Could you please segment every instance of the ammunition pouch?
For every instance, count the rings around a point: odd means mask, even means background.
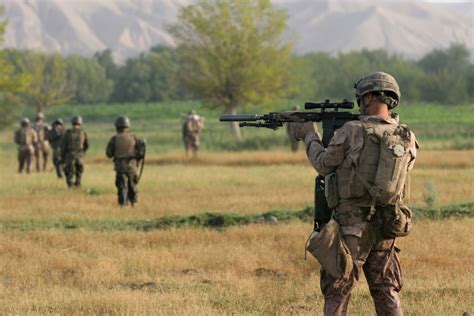
[[[348,248],[345,243],[338,223],[332,218],[321,230],[319,233],[314,231],[309,238],[305,249],[310,252],[319,262],[323,270],[336,279],[347,279],[353,268],[353,261]]]
[[[394,205],[385,206],[381,207],[382,214],[382,230],[383,236],[387,238],[391,238],[407,236],[411,230],[412,224],[412,212],[406,205],[402,204],[398,204]]]

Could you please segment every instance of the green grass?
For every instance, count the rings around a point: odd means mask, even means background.
[[[278,210],[248,215],[228,213],[216,213],[208,212],[199,214],[178,216],[166,216],[153,219],[137,220],[132,220],[126,221],[117,219],[97,220],[76,220],[54,219],[24,221],[4,221],[0,226],[0,230],[4,232],[14,230],[25,231],[51,229],[67,230],[76,229],[84,229],[96,231],[134,230],[135,231],[148,231],[175,228],[191,227],[196,228],[222,228],[259,223],[286,223],[296,220],[300,220],[308,222],[313,220],[314,209],[308,207],[300,211]],[[428,219],[435,220],[440,220],[450,218],[474,217],[474,203],[466,203],[464,204],[444,206],[440,208],[428,207],[413,207],[414,220]]]
[[[165,102],[161,103],[100,104],[96,105],[67,105],[52,108],[46,111],[48,121],[52,121],[57,117],[61,117],[68,123],[72,115],[81,115],[84,120],[84,127],[89,134],[91,146],[90,155],[103,155],[107,141],[114,133],[114,119],[119,115],[127,115],[131,119],[133,131],[140,137],[147,139],[150,153],[163,153],[182,148],[181,129],[182,118],[189,110],[194,109],[206,118],[205,122],[206,126],[202,133],[202,149],[208,151],[230,151],[285,148],[290,147],[284,127],[277,131],[262,129],[246,128],[242,130],[242,141],[236,142],[231,136],[227,125],[218,121],[221,110],[205,108],[200,102]],[[415,133],[423,149],[467,149],[474,148],[474,105],[447,106],[435,105],[406,105],[396,109],[400,114],[402,122],[408,124]],[[11,138],[12,131],[5,131],[0,134],[0,143],[1,155],[4,156],[15,148]],[[279,111],[291,108],[291,101],[282,101],[266,111],[255,107],[247,109],[246,113],[265,113],[269,111]],[[32,118],[34,114],[32,109],[23,114]]]

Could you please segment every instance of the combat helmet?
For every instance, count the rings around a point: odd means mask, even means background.
[[[38,112],[36,115],[36,120],[44,120],[45,118],[44,114],[42,112]]]
[[[57,119],[53,121],[53,125],[63,125],[64,123],[62,118],[57,118]]]
[[[124,128],[130,128],[130,122],[129,117],[121,115],[123,116],[118,116],[115,121],[115,126],[117,129]]]
[[[394,108],[399,104],[401,93],[398,84],[393,76],[389,74],[382,72],[376,72],[366,76],[362,78],[354,84],[356,98],[358,103],[360,103],[360,99],[367,93],[374,92],[378,93],[380,95],[379,100],[387,104],[390,110]]]
[[[21,119],[20,124],[23,127],[30,125],[30,120],[26,117],[25,117]]]
[[[71,123],[74,125],[82,125],[83,123],[83,121],[81,116],[73,116],[72,120],[71,118]]]

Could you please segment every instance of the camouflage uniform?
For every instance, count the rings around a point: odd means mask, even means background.
[[[37,142],[35,144],[35,150],[34,152],[36,164],[36,169],[39,173],[41,169],[40,164],[41,166],[40,160],[44,161],[43,162],[42,170],[45,171],[47,166],[48,156],[49,156],[50,148],[47,136],[49,131],[49,125],[44,122],[44,116],[41,112],[37,114],[36,121],[33,126],[33,127],[36,132],[38,136]]]
[[[65,131],[62,120],[57,118],[53,123],[49,132],[48,133],[48,139],[51,145],[52,149],[52,155],[53,153],[52,159],[58,178],[62,178],[63,174],[63,166],[61,162],[61,152],[63,139]]]
[[[185,146],[186,156],[189,156],[190,151],[195,158],[199,149],[200,143],[200,134],[201,130],[204,126],[204,119],[198,115],[197,115],[195,111],[190,111],[186,117],[183,123],[182,128],[182,133],[184,145]]]
[[[289,137],[291,151],[293,152],[297,152],[299,148],[299,141],[293,137],[293,129],[297,123],[287,123],[286,125],[288,137]],[[299,111],[300,109],[300,107],[296,105],[294,107],[293,105],[292,111]]]
[[[18,172],[21,173],[23,169],[26,162],[26,173],[30,173],[30,168],[32,159],[34,155],[34,145],[37,141],[37,135],[34,129],[29,126],[29,120],[23,118],[21,126],[14,134],[14,141],[18,146],[18,159],[19,165]]]
[[[74,186],[79,187],[81,186],[81,178],[84,170],[83,157],[88,148],[88,138],[86,133],[82,128],[82,119],[73,118],[73,127],[65,131],[61,151],[61,156],[65,166],[64,170],[68,187],[70,188]],[[73,180],[75,175],[75,181]]]
[[[117,189],[118,199],[118,203],[122,206],[127,205],[129,200],[132,206],[137,202],[137,159],[138,158],[137,148],[139,141],[135,135],[129,132],[128,128],[130,124],[127,117],[118,117],[116,121],[117,134],[109,140],[106,150],[106,156],[109,158],[113,158],[116,175],[115,184]]]
[[[379,154],[375,146],[367,136],[365,127],[370,125],[388,131],[398,126],[398,117],[392,114],[389,120],[376,115],[368,116],[361,116],[360,121],[354,121],[346,123],[338,130],[327,148],[324,148],[319,136],[313,131],[306,132],[304,139],[308,157],[319,174],[323,176],[336,172],[338,202],[333,215],[340,226],[344,240],[351,254],[353,261],[353,270],[347,279],[335,279],[322,269],[321,274],[321,287],[325,300],[324,315],[346,315],[351,291],[358,281],[363,270],[375,304],[377,315],[402,315],[399,293],[403,285],[401,269],[398,257],[399,248],[395,246],[395,238],[387,238],[382,235],[382,214],[387,206],[381,205],[376,205],[376,211],[370,220],[367,219],[373,199],[362,183],[353,167],[356,161],[365,171],[362,175],[366,181],[371,183],[374,179],[377,172]],[[413,132],[409,149],[411,156],[407,172],[413,168],[416,156],[417,144]],[[402,199],[408,200],[408,190],[404,190]],[[364,159],[358,159],[364,152]],[[399,91],[397,91],[397,104],[399,97]]]

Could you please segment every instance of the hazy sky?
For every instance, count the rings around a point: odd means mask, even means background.
[[[473,3],[474,5],[474,0],[423,0],[426,2],[438,2],[455,3]]]

